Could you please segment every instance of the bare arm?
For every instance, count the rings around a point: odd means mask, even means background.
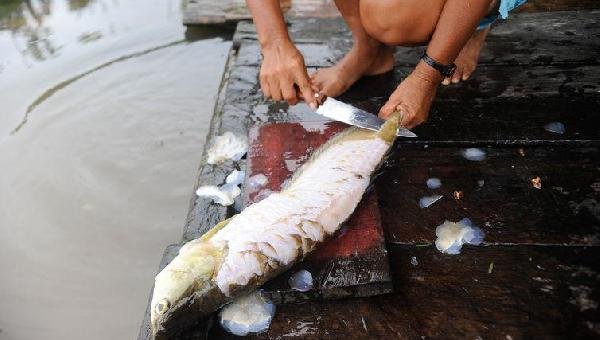
[[[478,23],[485,15],[492,1],[488,0],[447,0],[445,3],[427,49],[427,54],[440,63],[449,64],[453,62],[475,31]],[[395,111],[400,110],[403,114],[402,125],[411,128],[422,123],[427,119],[430,107],[437,91],[437,87],[443,79],[442,75],[424,62],[420,61],[413,72],[404,80],[392,94],[387,103],[380,109],[380,115],[385,118]]]
[[[284,20],[280,5],[278,0],[246,0],[247,4],[256,27],[263,56],[263,60],[259,76],[262,91],[265,96],[277,100],[286,100],[291,105],[296,104],[301,97],[315,110],[317,106],[317,102],[310,84],[303,57],[291,41]],[[296,86],[299,90],[301,95],[297,93]]]
[[[447,0],[443,8],[429,44],[427,48],[427,54],[437,61],[445,64],[449,64],[453,62],[474,32],[478,24],[485,15],[489,8],[492,0]],[[422,61],[420,66],[424,66]]]

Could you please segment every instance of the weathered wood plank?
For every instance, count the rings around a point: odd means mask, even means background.
[[[388,248],[392,257],[391,264],[396,276],[396,293],[367,299],[360,298],[279,306],[272,325],[267,332],[253,337],[260,339],[272,339],[289,336],[299,336],[310,339],[357,338],[396,338],[400,339],[431,338],[478,338],[507,339],[539,338],[548,339],[575,338],[597,338],[600,334],[600,315],[597,311],[600,294],[600,270],[598,260],[600,247],[511,246],[467,247],[457,256],[440,254],[434,247],[416,247],[391,244]],[[217,326],[211,332],[208,338],[233,338]],[[413,256],[419,264],[410,264]],[[491,273],[489,269],[492,261],[494,265]]]
[[[480,162],[466,160],[461,154],[463,149],[454,147],[437,147],[399,146],[383,167],[381,175],[377,177],[376,185],[380,195],[380,206],[387,242],[406,244],[431,244],[436,240],[435,229],[446,220],[457,221],[465,217],[469,218],[486,233],[485,244],[545,244],[568,245],[600,245],[600,172],[600,148],[582,148],[564,147],[482,148],[487,154],[486,159]],[[442,199],[426,209],[419,208],[419,198],[434,194],[444,195]],[[429,177],[436,177],[442,180],[442,186],[435,190],[428,189],[425,183]],[[534,188],[530,180],[540,176],[542,185],[541,189]],[[463,195],[459,201],[453,197],[455,191],[461,191]]]
[[[595,0],[536,0],[532,1],[528,1],[517,10],[527,12],[557,11],[580,10],[591,9],[595,9],[599,8],[600,4]]]
[[[244,0],[222,0],[217,2],[208,0],[184,0],[184,6],[183,25],[219,25],[235,23],[241,20],[250,20],[251,16],[247,10]],[[280,0],[281,6],[287,18],[307,18],[324,17],[331,18],[340,16],[332,0]],[[600,4],[594,0],[530,0],[514,12],[530,12],[596,9],[600,8]]]
[[[185,0],[184,5],[183,25],[219,25],[233,23],[243,20],[251,19],[244,0],[222,0],[217,2],[208,0]],[[280,0],[281,6],[286,16],[293,17],[333,17],[340,16],[332,0]]]
[[[474,81],[441,90],[428,123],[416,129],[420,139],[398,141],[397,152],[386,166],[378,186],[384,186],[384,219],[389,235],[396,294],[370,299],[352,299],[322,303],[312,302],[281,307],[269,332],[259,336],[273,338],[300,333],[312,338],[347,337],[498,337],[529,338],[600,337],[600,322],[598,318],[598,184],[598,107],[600,103],[598,57],[598,11],[511,15],[510,23],[495,28]],[[226,75],[227,83],[220,95],[208,141],[225,130],[247,135],[249,127],[259,123],[281,121],[323,121],[304,106],[265,101],[257,86],[258,67],[257,48],[242,50],[256,43],[252,25],[240,24]],[[290,31],[308,55],[307,59],[314,68],[330,65],[349,48],[349,33],[340,20],[312,20],[292,21]],[[421,247],[410,244],[415,242],[432,243],[434,227],[445,217],[453,220],[468,216],[488,232],[485,246],[465,248],[460,256],[441,255],[432,245]],[[418,55],[418,50],[402,50],[397,53],[397,71],[377,78],[366,78],[345,95],[344,99],[375,112]],[[195,238],[224,216],[233,213],[201,199],[193,198],[183,239]],[[445,181],[441,191],[463,188],[464,197],[458,202],[448,196],[430,208],[430,216],[414,206],[414,198],[425,192],[424,178],[434,174]],[[219,184],[232,167],[245,168],[245,161],[216,168],[201,165],[199,184]],[[497,147],[489,149],[488,160],[480,163],[465,163],[456,152],[465,145]],[[554,135],[543,130],[542,126],[551,121],[562,121],[568,129],[564,135]],[[542,177],[542,190],[525,187],[530,173]],[[149,339],[147,318],[140,331],[140,339]],[[427,225],[401,222],[410,217],[427,221]],[[218,327],[212,329],[210,336],[225,336]],[[165,264],[176,251],[175,245],[164,258]],[[204,329],[190,338],[205,338]],[[402,182],[402,191],[395,188],[394,179]],[[409,264],[413,255],[419,261],[417,267]],[[481,189],[476,182],[480,176],[485,182]],[[495,265],[491,274],[486,274],[492,261]],[[520,156],[518,147],[524,147],[525,156]]]
[[[433,105],[428,123],[414,129],[420,138],[400,140],[401,143],[442,144],[484,144],[523,145],[546,144],[597,145],[600,138],[600,117],[597,113],[597,108],[600,104],[600,93],[594,89],[600,81],[600,74],[597,67],[582,66],[571,70],[564,70],[557,66],[553,68],[542,67],[534,68],[501,66],[493,67],[479,70],[469,82],[456,86],[442,87]],[[261,101],[259,87],[257,83],[258,67],[238,66],[235,71],[238,86],[230,91],[233,99],[229,109],[248,124],[267,121],[314,121],[323,120],[304,105],[289,106],[285,103],[270,103]],[[340,98],[370,112],[377,112],[401,79],[403,70],[398,70],[394,73],[362,79]],[[568,128],[564,135],[551,134],[543,129],[546,124],[555,121],[562,122]],[[582,80],[571,74],[576,72],[587,73]]]

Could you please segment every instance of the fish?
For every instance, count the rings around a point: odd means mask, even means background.
[[[251,292],[272,278],[282,273],[301,260],[334,235],[353,212],[370,184],[371,176],[381,164],[396,138],[400,115],[393,113],[378,131],[350,127],[336,135],[315,151],[307,162],[297,169],[288,184],[279,192],[272,193],[262,200],[247,207],[238,214],[219,223],[199,238],[189,241],[181,247],[177,256],[156,275],[150,309],[153,339],[171,339],[199,325],[201,321],[237,297]]]

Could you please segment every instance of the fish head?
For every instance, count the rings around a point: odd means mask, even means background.
[[[212,299],[220,300],[214,296],[218,289],[211,279],[221,262],[221,251],[209,243],[201,240],[195,240],[189,242],[181,248],[178,255],[156,276],[150,310],[152,331],[155,337],[159,333],[172,328],[176,325],[181,325],[186,322],[198,323],[203,315],[203,310],[208,310],[207,305],[214,309]],[[184,320],[185,313],[197,318],[194,320]],[[193,310],[199,312],[194,315]]]

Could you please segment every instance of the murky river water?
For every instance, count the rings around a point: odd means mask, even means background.
[[[214,32],[186,30],[181,24],[180,0],[0,0],[0,339],[131,339],[136,336],[162,250],[179,239],[199,159],[230,42]]]

